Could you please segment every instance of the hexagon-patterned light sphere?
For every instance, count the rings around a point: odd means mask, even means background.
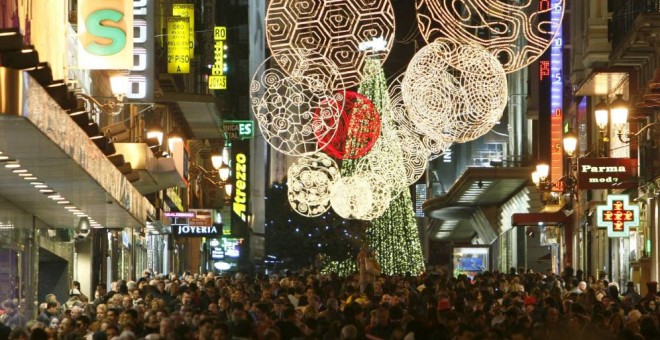
[[[499,0],[416,0],[418,27],[424,39],[429,43],[439,39],[447,39],[458,44],[477,44],[483,46],[503,64],[505,72],[509,73],[523,68],[538,59],[550,45],[554,39],[563,18],[565,1],[561,0],[556,3],[554,12],[550,0],[529,0],[521,1]]]
[[[332,158],[321,152],[308,156],[299,158],[295,163],[291,165],[288,171],[287,183],[288,189],[288,199],[291,206],[296,212],[303,216],[312,217],[320,216],[330,208],[330,200],[333,186],[341,177],[337,164]]]
[[[273,0],[269,2],[266,18],[266,35],[270,51],[275,54],[292,50],[301,51],[314,51],[334,62],[337,66],[344,81],[343,87],[335,86],[336,90],[353,87],[362,82],[364,75],[364,68],[367,58],[378,58],[383,62],[392,46],[394,38],[395,26],[394,12],[390,0]],[[302,52],[295,54],[300,60],[319,57],[316,53],[311,54]],[[281,66],[288,72],[287,67]]]

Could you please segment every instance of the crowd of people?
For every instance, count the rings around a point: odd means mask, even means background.
[[[4,301],[1,306],[0,339],[200,339],[479,339],[659,339],[657,282],[648,283],[648,294],[640,297],[631,282],[621,294],[618,285],[603,278],[583,277],[582,273],[568,268],[560,275],[512,269],[508,272],[484,272],[471,277],[464,275],[453,277],[441,271],[430,271],[421,275],[379,275],[365,285],[359,273],[346,277],[320,274],[313,271],[289,272],[261,277],[244,274],[215,274],[151,275],[147,272],[138,280],[113,282],[111,287],[99,284],[89,298],[75,284],[63,301],[51,294],[41,303],[38,317],[27,321],[13,301]]]

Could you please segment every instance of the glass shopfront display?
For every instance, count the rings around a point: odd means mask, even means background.
[[[466,275],[471,278],[474,278],[474,276],[490,269],[489,255],[490,251],[488,247],[454,247],[452,259],[453,261],[453,268],[454,276],[462,274]]]

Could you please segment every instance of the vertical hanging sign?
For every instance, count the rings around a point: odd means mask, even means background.
[[[167,72],[176,74],[189,73],[190,69],[189,40],[189,25],[188,18],[180,17],[168,17],[167,22],[167,49],[168,53]]]
[[[89,1],[78,1],[78,67],[85,69],[131,69],[133,65],[133,0],[97,1],[87,0]]]
[[[172,15],[175,16],[184,17],[189,19],[189,57],[193,59],[194,53],[195,36],[194,25],[194,4],[189,4],[173,4],[173,8]]]
[[[223,90],[227,88],[226,83],[226,77],[224,74],[224,42],[226,39],[226,27],[216,26],[214,29],[214,38],[215,42],[214,49],[214,63],[211,70],[211,74],[208,81],[209,89]]]
[[[558,181],[563,175],[563,104],[563,48],[562,29],[561,24],[556,29],[556,33],[555,38],[550,47],[550,79],[551,83],[550,88],[550,140],[550,144],[551,148],[550,153],[550,180],[556,183],[551,190],[556,191],[563,191],[563,181]],[[550,14],[552,26],[561,22],[562,9],[561,4],[562,0],[552,0]]]

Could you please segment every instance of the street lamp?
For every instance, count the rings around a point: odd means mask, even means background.
[[[563,146],[564,150],[569,157],[573,157],[577,148],[578,136],[572,131],[565,134],[563,140]]]
[[[605,100],[601,98],[600,102],[594,106],[594,111],[596,123],[600,131],[604,131],[608,124],[609,114],[609,108]]]
[[[613,126],[616,128],[618,135],[621,135],[624,128],[627,122],[628,116],[629,111],[628,102],[624,100],[622,94],[616,94],[617,98],[611,103],[610,108],[611,118]]]

